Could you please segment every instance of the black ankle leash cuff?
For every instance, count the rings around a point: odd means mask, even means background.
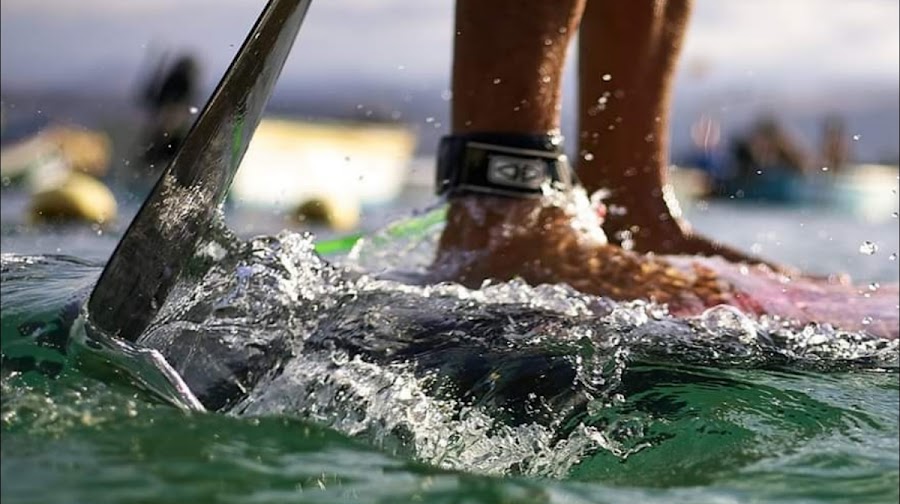
[[[562,151],[562,137],[558,135],[532,135],[510,134],[474,133],[472,134],[444,136],[440,144],[437,161],[436,194],[450,197],[474,193],[523,198],[538,197],[543,194],[542,188],[549,184],[565,190],[572,188],[576,182],[575,175]]]

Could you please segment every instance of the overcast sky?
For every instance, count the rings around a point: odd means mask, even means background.
[[[209,85],[218,79],[264,4],[259,0],[0,0],[0,80],[3,86],[41,88],[83,87],[90,84],[112,91],[124,91],[133,85],[137,72],[164,49],[190,48],[202,56]],[[900,71],[899,1],[893,0],[698,0],[685,52],[683,70],[703,66],[709,69],[700,85],[743,82],[782,87],[800,84],[868,82],[886,86],[896,85]],[[315,0],[279,85],[370,82],[393,86],[441,86],[447,82],[450,63],[453,1],[445,0]]]

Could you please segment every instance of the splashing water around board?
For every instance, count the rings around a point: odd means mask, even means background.
[[[488,473],[561,477],[600,452],[623,460],[659,443],[657,412],[639,408],[640,386],[621,377],[651,363],[656,366],[807,370],[898,369],[898,343],[857,332],[838,331],[825,324],[796,325],[772,317],[750,318],[736,308],[719,305],[695,317],[672,316],[664,306],[638,301],[620,303],[579,293],[564,285],[529,286],[517,280],[472,290],[453,284],[414,286],[394,280],[389,273],[375,277],[359,272],[364,257],[398,256],[396,247],[404,248],[407,265],[425,254],[437,228],[411,242],[392,241],[393,250],[360,244],[344,265],[331,264],[313,252],[312,237],[288,233],[241,242],[221,227],[200,249],[158,317],[136,343],[166,359],[159,361],[126,356],[113,363],[143,386],[175,403],[189,406],[199,400],[206,408],[240,416],[289,415],[308,419],[439,466]],[[59,267],[62,258],[3,256],[4,326],[14,322],[10,310],[33,303],[35,284],[23,285],[18,279],[41,277],[43,269]],[[59,302],[81,295],[99,271],[84,264],[65,263],[79,281]],[[4,366],[14,351],[33,340],[8,338],[4,329]],[[704,372],[689,379],[704,383]],[[82,347],[92,342],[82,334]]]

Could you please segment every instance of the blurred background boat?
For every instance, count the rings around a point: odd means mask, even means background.
[[[852,147],[859,137],[848,132],[842,117],[837,115],[824,115],[817,149],[808,148],[804,139],[775,116],[762,113],[757,119],[725,141],[719,121],[708,115],[701,115],[690,128],[692,144],[678,159],[679,165],[670,170],[672,184],[679,201],[689,204],[708,199],[717,199],[738,202],[751,202],[758,205],[783,205],[824,208],[849,212],[864,218],[876,218],[887,215],[897,206],[897,193],[888,189],[896,187],[899,173],[896,164],[856,161]]]
[[[847,167],[845,172],[832,175],[825,174],[808,177],[793,175],[762,177],[758,183],[744,185],[733,184],[726,189],[715,187],[715,183],[703,169],[689,166],[673,166],[670,171],[670,180],[677,198],[683,205],[693,205],[711,199],[727,200],[738,203],[819,208],[850,212],[862,218],[881,219],[897,208],[897,195],[889,189],[897,186],[898,170],[896,166],[879,164],[855,164]]]
[[[112,147],[109,137],[103,132],[60,123],[50,123],[31,131],[27,128],[7,133],[5,127],[0,148],[0,175],[4,186],[21,186],[31,197],[24,219],[33,223],[48,222],[85,222],[100,225],[114,221],[117,215],[117,202],[110,189],[100,180],[108,171]]]
[[[355,214],[354,224],[362,207],[387,204],[398,196],[406,184],[408,168],[416,143],[415,134],[407,127],[395,124],[368,122],[315,122],[284,118],[267,118],[260,123],[232,186],[231,197],[242,205],[294,212],[314,202],[347,216],[340,220],[342,228],[354,227],[346,219]],[[307,218],[316,212],[302,212]]]

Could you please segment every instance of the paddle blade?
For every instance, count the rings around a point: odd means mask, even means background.
[[[170,165],[165,170],[123,237],[105,268],[88,302],[88,317],[92,325],[112,336],[134,342],[156,315],[209,226],[226,194],[301,25],[311,0],[270,0]]]

